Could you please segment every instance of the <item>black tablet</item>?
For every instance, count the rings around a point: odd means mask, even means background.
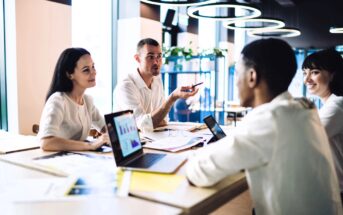
[[[213,142],[218,140],[221,139],[226,136],[226,135],[220,126],[217,122],[212,115],[206,116],[203,120],[207,127],[209,128],[213,135],[212,139],[208,143]]]

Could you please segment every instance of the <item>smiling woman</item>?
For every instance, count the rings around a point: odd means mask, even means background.
[[[62,52],[57,62],[49,91],[46,98],[46,103],[44,107],[40,122],[38,137],[40,138],[43,150],[56,151],[83,150],[95,150],[104,144],[109,142],[106,132],[104,119],[95,106],[91,97],[84,94],[87,89],[96,86],[96,72],[92,58],[89,52],[82,48],[68,48]],[[96,141],[90,144],[85,141],[92,126],[103,133]]]
[[[335,164],[337,175],[339,180],[342,202],[343,204],[343,123],[343,60],[340,54],[335,49],[329,49],[317,52],[310,55],[306,58],[302,66],[304,73],[304,82],[310,93],[320,97],[324,104],[319,111],[319,116],[328,136]]]

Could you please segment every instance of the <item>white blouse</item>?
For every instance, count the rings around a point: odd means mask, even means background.
[[[270,102],[254,108],[243,120],[240,126],[231,134],[215,143],[196,151],[188,160],[186,174],[190,181],[199,186],[210,186],[229,175],[245,170],[247,180],[257,214],[273,215],[278,214],[342,214],[342,207],[339,192],[337,179],[326,133],[321,123],[316,108],[308,109],[300,102],[294,100],[289,93],[283,93]]]
[[[332,94],[324,104],[320,110],[319,109],[319,114],[321,121],[325,128],[328,136],[335,164],[337,175],[339,180],[340,188],[341,192],[343,192],[343,97]]]
[[[41,138],[51,136],[75,140],[84,140],[87,138],[89,131],[91,127],[96,129],[99,131],[105,126],[104,117],[99,113],[98,109],[94,106],[92,98],[88,95],[84,95],[84,104],[80,105],[75,102],[70,98],[68,97],[66,93],[60,92],[56,92],[50,96],[45,105],[41,117],[39,130],[38,137]]]

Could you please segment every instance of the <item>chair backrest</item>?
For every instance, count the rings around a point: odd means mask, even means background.
[[[189,109],[189,105],[187,104],[185,99],[178,99],[174,104],[173,109],[174,107],[174,117],[176,121],[187,122],[188,122],[190,118],[191,110]]]
[[[39,125],[37,124],[33,124],[32,128],[32,132],[35,134],[38,134],[39,130]]]

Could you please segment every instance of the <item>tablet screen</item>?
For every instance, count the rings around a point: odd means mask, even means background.
[[[222,130],[220,126],[213,117],[214,116],[210,115],[206,117],[205,116],[204,121],[205,123],[212,133],[216,139],[217,140],[218,140],[226,136],[226,135],[223,130]]]

